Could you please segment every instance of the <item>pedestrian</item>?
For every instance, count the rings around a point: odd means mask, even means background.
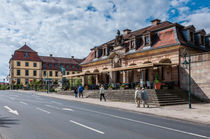
[[[79,92],[79,98],[81,95],[83,99],[83,90],[84,90],[82,86],[80,86],[78,90]]]
[[[141,94],[141,98],[143,102],[143,106],[144,108],[146,104],[148,108],[149,107],[148,100],[148,98],[146,90],[143,88],[142,87]]]
[[[75,98],[77,98],[77,92],[78,94],[77,88],[76,86],[74,89]]]
[[[105,102],[106,100],[104,92],[104,88],[103,85],[101,85],[99,95],[100,93],[100,101],[102,101],[102,96],[104,99]]]
[[[141,88],[137,87],[135,93],[135,97],[134,97],[137,107],[140,107],[141,98],[141,94],[140,89]]]

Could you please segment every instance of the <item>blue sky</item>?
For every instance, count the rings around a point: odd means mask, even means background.
[[[15,50],[21,47],[26,42],[33,49],[39,53],[39,55],[48,55],[52,53],[55,56],[61,56],[70,57],[73,55],[78,58],[83,58],[87,56],[90,51],[90,48],[101,44],[115,37],[117,29],[123,30],[127,28],[134,30],[145,27],[151,24],[150,20],[157,18],[163,21],[167,20],[185,25],[193,24],[198,29],[204,28],[208,34],[210,31],[210,0],[2,0],[0,6],[0,51],[0,77],[0,81],[8,75],[9,67],[8,62]]]

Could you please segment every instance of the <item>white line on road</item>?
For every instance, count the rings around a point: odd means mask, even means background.
[[[50,108],[54,108],[55,109],[60,110],[60,108],[55,106],[49,105],[44,105]]]
[[[8,97],[12,100],[16,100],[14,98],[10,97]]]
[[[61,105],[63,104],[55,101],[50,101],[53,103]]]
[[[27,103],[20,101],[21,104],[28,105]]]
[[[62,110],[69,111],[75,111],[73,109],[67,108],[62,108]]]
[[[49,114],[50,114],[50,112],[46,110],[42,109],[38,107],[36,107],[36,109],[46,113]]]
[[[71,122],[78,125],[86,128],[101,134],[104,134],[104,132],[97,130],[93,128],[87,126],[74,121],[70,120],[70,122]]]
[[[16,111],[18,110],[13,110],[9,107],[8,106],[4,106],[4,108],[8,110],[8,112],[12,113],[16,115],[18,115],[20,114]]]
[[[76,107],[72,106],[73,107],[76,109],[82,110],[90,112],[92,112],[108,116],[116,118],[125,120],[138,123],[147,125],[160,128],[165,129],[167,130],[176,132],[189,135],[198,137],[208,139],[210,139],[210,137],[198,134],[185,131],[172,128],[167,127],[154,124],[142,121],[131,119],[119,116],[114,115],[101,112],[96,111],[83,108]]]

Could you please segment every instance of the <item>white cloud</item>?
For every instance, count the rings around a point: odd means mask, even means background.
[[[169,17],[168,11],[171,7],[182,8],[181,10],[185,12],[184,5],[190,0],[174,0],[172,1],[166,0],[121,0],[76,0],[16,0],[14,1],[2,1],[0,7],[0,48],[2,51],[0,57],[0,76],[6,76],[8,73],[8,62],[12,53],[26,42],[33,49],[41,55],[48,55],[52,53],[55,56],[62,56],[69,57],[72,55],[79,58],[83,58],[87,56],[90,48],[94,47],[114,38],[117,29],[123,30],[123,29],[128,28],[135,30],[146,26],[151,23],[145,22],[149,19],[158,18],[162,20],[167,20]],[[193,17],[199,13],[195,13],[195,15],[188,19],[191,22],[198,24]]]

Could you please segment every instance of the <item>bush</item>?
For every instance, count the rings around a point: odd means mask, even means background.
[[[5,85],[1,85],[1,90],[6,90],[6,86]]]
[[[50,88],[50,90],[48,91],[52,92],[56,92],[54,88]]]

